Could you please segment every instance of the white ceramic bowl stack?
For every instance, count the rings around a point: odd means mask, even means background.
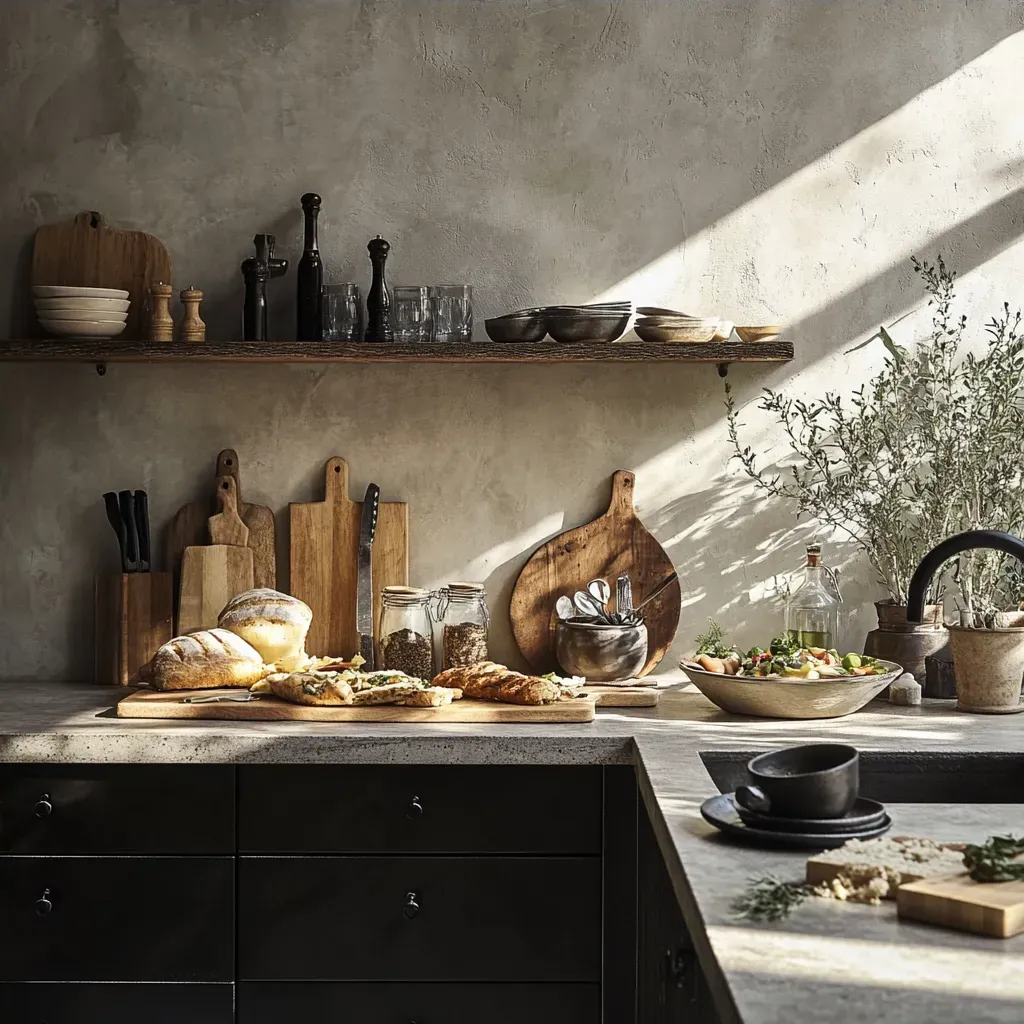
[[[125,330],[130,303],[128,290],[65,286],[33,286],[33,294],[37,316],[42,327],[54,336],[77,338],[114,338]]]
[[[727,340],[732,331],[732,324],[717,317],[700,317],[657,307],[639,307],[637,311],[640,315],[634,325],[634,330],[641,339],[648,342],[705,343],[715,340]]]

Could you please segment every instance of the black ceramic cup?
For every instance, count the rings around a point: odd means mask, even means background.
[[[737,787],[735,801],[748,810],[776,817],[832,819],[843,817],[851,810],[859,795],[859,754],[855,747],[842,744],[806,744],[758,755],[746,766],[753,785]]]

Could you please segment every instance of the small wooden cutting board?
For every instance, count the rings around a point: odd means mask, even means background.
[[[305,706],[283,701],[271,694],[262,694],[254,701],[187,704],[182,701],[187,696],[244,695],[244,689],[161,692],[141,690],[117,703],[117,715],[124,718],[201,719],[240,721],[368,722],[417,723],[509,723],[532,724],[592,722],[595,716],[594,698],[586,697],[546,705],[524,706],[464,698],[439,708],[409,708],[392,705],[362,706]]]
[[[247,547],[220,544],[185,548],[182,559],[181,584],[179,598],[178,635],[216,626],[220,612],[232,597],[253,587],[253,552]]]
[[[997,938],[1009,938],[1024,931],[1024,881],[986,884],[975,882],[966,873],[942,879],[924,879],[903,885],[897,891],[897,908],[900,917]]]
[[[656,687],[634,687],[588,684],[584,689],[584,693],[595,696],[597,707],[654,707],[658,705],[660,700],[660,694]]]
[[[638,605],[674,568],[663,548],[638,518],[633,503],[635,476],[630,472],[618,471],[613,475],[611,500],[608,510],[594,521],[555,537],[536,551],[522,569],[511,596],[510,613],[515,638],[522,653],[536,673],[558,670],[555,654],[556,598],[585,589],[589,579],[606,578],[614,590],[614,582],[621,573],[630,574],[634,603]],[[674,581],[643,612],[648,631],[648,659],[638,676],[645,676],[660,662],[674,638],[678,625],[681,607],[680,582]]]
[[[306,651],[312,655],[348,657],[358,650],[355,614],[358,544],[362,503],[349,499],[349,469],[344,459],[336,457],[327,461],[325,469],[325,499],[319,502],[290,504],[290,593],[310,606],[313,616],[306,643]],[[408,503],[381,501],[372,552],[374,609],[373,614],[374,634],[379,630],[381,593],[385,586],[408,585]]]
[[[138,231],[107,228],[102,213],[90,211],[79,213],[73,220],[44,226],[37,230],[33,247],[32,284],[111,288],[128,290],[130,299],[126,328],[118,340],[144,340],[148,335],[150,288],[157,283],[172,284],[171,260],[166,246],[154,236]]]

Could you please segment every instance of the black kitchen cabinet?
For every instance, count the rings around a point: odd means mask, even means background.
[[[230,858],[151,858],[19,857],[0,859],[0,981],[234,981],[234,860]]]
[[[271,766],[3,765],[0,772],[0,1019],[23,1024],[221,1024],[345,1018],[365,1024],[430,1023],[635,1024],[638,984],[637,864],[640,811],[631,767],[275,765]]]
[[[88,983],[19,984],[0,984],[0,1018],[11,1024],[233,1024],[233,986],[229,984],[112,984]]]
[[[600,1020],[600,989],[599,985],[535,984],[485,984],[407,983],[385,984],[345,983],[262,983],[242,982],[238,985],[237,1024],[292,1024],[309,1021],[343,1021],[361,1024],[409,1024],[440,1022],[450,1024],[593,1024]]]
[[[124,854],[167,855],[234,855],[235,823],[234,769],[230,766],[113,765],[0,765],[0,853],[35,855],[99,855]]]
[[[241,853],[448,853],[600,855],[602,833],[602,769],[598,767],[503,766],[272,766],[243,766],[239,770],[238,846]]]
[[[239,858],[238,881],[239,919],[238,971],[241,979],[561,981],[599,982],[601,967],[601,858],[417,857]]]

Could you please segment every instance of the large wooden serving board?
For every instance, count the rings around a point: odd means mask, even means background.
[[[308,654],[320,656],[346,657],[358,652],[355,612],[358,546],[362,502],[352,501],[349,496],[349,469],[344,459],[337,457],[328,460],[325,470],[325,499],[319,502],[290,504],[290,593],[310,606],[314,614],[305,645]],[[408,506],[406,502],[381,501],[372,551],[374,633],[379,629],[382,590],[385,586],[408,585]]]
[[[540,673],[559,670],[555,656],[556,598],[586,589],[587,581],[598,577],[608,580],[614,593],[616,576],[627,572],[631,579],[634,604],[638,605],[674,568],[663,548],[638,518],[633,503],[635,474],[619,470],[613,475],[611,500],[608,510],[594,521],[555,537],[536,551],[521,572],[511,596],[510,615],[517,645],[533,669]],[[681,591],[679,581],[672,582],[643,612],[649,638],[647,662],[638,676],[645,676],[661,661],[675,636],[681,611]]]
[[[37,230],[34,242],[32,269],[32,284],[107,288],[127,290],[131,295],[126,328],[117,341],[143,340],[148,335],[150,288],[157,283],[172,284],[171,260],[166,246],[154,236],[141,232],[106,227],[103,215],[94,211],[80,213],[71,221],[43,226]]]
[[[311,706],[292,704],[269,694],[261,694],[259,699],[247,702],[183,703],[183,698],[190,696],[234,695],[245,694],[242,689],[160,692],[142,689],[117,703],[117,717],[155,719],[193,719],[245,721],[389,722],[396,723],[511,723],[530,724],[588,722],[595,718],[595,696],[589,696],[548,705],[524,706],[463,698],[441,708],[409,708],[392,705],[364,706]]]

